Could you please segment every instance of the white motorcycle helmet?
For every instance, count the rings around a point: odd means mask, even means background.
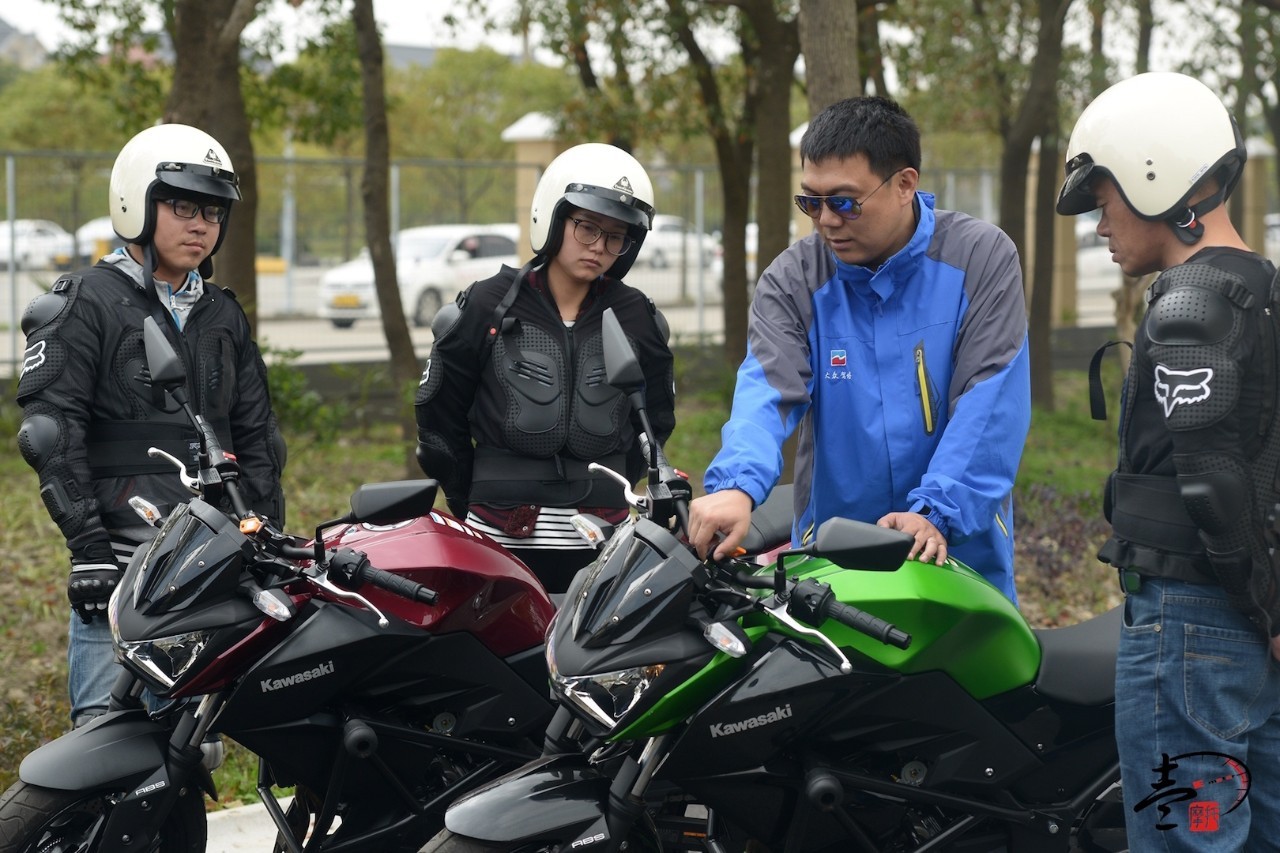
[[[165,124],[151,127],[135,135],[120,151],[113,166],[109,184],[109,204],[112,227],[124,242],[146,245],[152,241],[155,225],[155,199],[169,197],[165,194],[173,190],[183,196],[196,195],[218,200],[230,209],[233,201],[239,200],[238,180],[227,152],[212,136],[194,127],[180,124]],[[228,230],[225,219],[212,252],[216,252]]]
[[[1090,177],[1101,172],[1113,178],[1122,197],[1137,216],[1151,221],[1169,220],[1183,241],[1194,244],[1203,230],[1196,219],[1221,203],[1238,183],[1246,157],[1245,145],[1235,122],[1223,103],[1206,85],[1191,77],[1173,72],[1151,72],[1137,75],[1106,88],[1081,114],[1072,133],[1066,153],[1066,177],[1056,205],[1057,213],[1072,216],[1098,207],[1089,186]],[[1217,176],[1220,190],[1191,208],[1187,202],[1208,177]]]
[[[620,148],[605,143],[587,143],[568,148],[551,162],[541,177],[534,193],[530,216],[530,243],[536,259],[547,260],[558,252],[564,232],[565,220],[571,208],[588,210],[623,221],[632,240],[632,246],[616,260],[608,272],[612,278],[621,278],[632,266],[651,226],[654,212],[652,184],[645,170],[635,158]]]

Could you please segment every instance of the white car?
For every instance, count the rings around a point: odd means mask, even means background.
[[[110,216],[104,216],[90,220],[76,229],[75,235],[78,263],[95,264],[101,256],[123,245],[123,242],[114,231]]]
[[[520,267],[517,250],[518,226],[513,223],[490,225],[440,225],[402,229],[393,239],[399,288],[405,315],[414,326],[427,327],[439,309],[473,282],[497,274],[501,265]],[[320,279],[318,317],[330,319],[336,328],[349,328],[359,319],[379,317],[379,309],[371,260],[366,247],[357,257],[325,272]]]
[[[12,222],[12,229],[9,221],[0,219],[0,267],[7,269],[15,258],[19,268],[33,269],[66,268],[73,264],[75,253],[75,241],[72,235],[55,222],[37,219],[19,219]]]
[[[708,267],[720,254],[719,242],[709,234],[699,234],[680,216],[656,214],[652,226],[638,255],[636,263],[656,268],[664,268],[679,264],[683,261],[686,266],[697,266],[700,259],[702,267]],[[701,258],[699,258],[699,240],[701,244]]]

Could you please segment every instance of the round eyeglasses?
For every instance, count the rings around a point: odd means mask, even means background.
[[[604,231],[599,225],[588,220],[570,217],[569,221],[574,222],[574,238],[583,245],[591,245],[595,243],[603,236],[605,240],[604,245],[605,251],[618,257],[630,249],[634,241],[629,234]]]

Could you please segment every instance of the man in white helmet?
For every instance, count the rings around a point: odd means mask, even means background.
[[[265,368],[244,313],[232,294],[207,281],[233,202],[240,198],[235,172],[223,146],[195,127],[172,124],[152,127],[134,136],[117,155],[108,187],[112,226],[125,245],[89,268],[60,277],[49,292],[32,301],[21,320],[27,346],[16,398],[25,412],[18,439],[22,454],[39,476],[41,499],[65,538],[72,562],[67,594],[72,608],[68,656],[72,721],[78,725],[105,711],[117,673],[105,607],[136,547],[155,535],[129,507],[128,498],[141,495],[165,513],[190,497],[171,466],[146,454],[155,445],[191,463],[197,435],[179,409],[148,381],[143,340],[143,319],[155,317],[187,364],[189,392],[197,411],[212,425],[225,449],[238,458],[247,503],[264,515],[283,523],[284,501],[279,480],[286,454],[270,402]]]
[[[1235,122],[1216,95],[1193,77],[1163,72],[1137,75],[1105,90],[1081,115],[1072,134],[1057,211],[1065,215],[1100,209],[1098,232],[1125,274],[1161,273],[1149,290],[1122,399],[1118,467],[1108,480],[1104,507],[1114,532],[1098,557],[1118,569],[1126,600],[1116,677],[1116,724],[1130,850],[1274,850],[1280,835],[1280,597],[1275,557],[1280,431],[1275,424],[1278,383],[1275,268],[1248,248],[1231,222],[1224,202],[1239,179],[1247,155]]]
[[[621,281],[635,260],[653,219],[653,189],[646,172],[634,157],[613,145],[589,143],[569,148],[550,163],[536,187],[529,217],[533,259],[519,271],[504,267],[491,278],[473,284],[454,303],[443,308],[433,324],[435,341],[414,402],[419,433],[418,458],[424,473],[440,481],[454,513],[503,544],[531,568],[549,592],[564,592],[573,576],[595,553],[568,524],[573,513],[587,511],[616,523],[629,511],[619,485],[587,471],[587,464],[597,461],[638,481],[645,464],[638,445],[639,428],[626,396],[604,383],[601,321],[604,309],[613,308],[645,369],[647,412],[659,440],[665,441],[675,426],[673,368],[666,323],[648,296]]]

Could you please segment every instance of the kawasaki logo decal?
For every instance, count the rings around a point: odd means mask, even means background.
[[[294,686],[318,678],[334,674],[335,668],[332,660],[314,668],[276,679],[264,679],[259,682],[262,693],[267,693],[287,687]]]
[[[791,707],[789,703],[785,706],[778,706],[774,711],[733,723],[719,723],[709,726],[711,736],[716,737],[732,735],[763,726],[772,724],[793,716]]]

